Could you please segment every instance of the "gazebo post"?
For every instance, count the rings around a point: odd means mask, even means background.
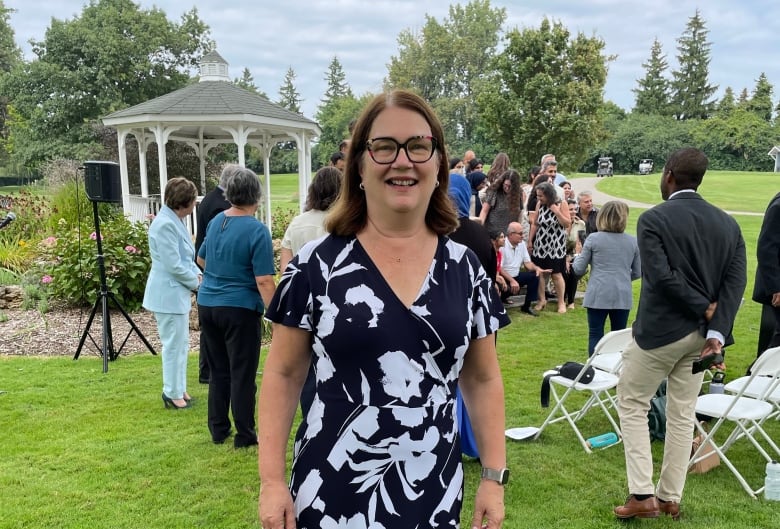
[[[129,181],[127,159],[126,142],[129,130],[125,129],[117,130],[117,135],[119,155],[120,176],[122,195],[123,212],[130,212],[130,204]]]

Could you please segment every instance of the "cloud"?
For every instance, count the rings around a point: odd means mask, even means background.
[[[449,5],[444,2],[421,2],[414,0],[288,0],[284,2],[259,2],[252,0],[137,0],[145,10],[157,5],[175,22],[195,5],[201,19],[209,25],[221,55],[230,63],[230,75],[238,78],[245,67],[249,69],[258,87],[275,100],[288,67],[296,72],[296,87],[304,100],[302,107],[305,115],[313,117],[326,86],[324,77],[332,58],[336,55],[343,66],[347,81],[357,95],[381,90],[390,59],[398,54],[397,37],[404,29],[419,30],[425,23],[426,13],[440,21],[449,15]],[[744,88],[751,90],[761,72],[765,72],[771,83],[780,83],[780,76],[773,56],[780,40],[772,22],[780,19],[780,3],[775,0],[712,0],[705,3],[698,0],[658,0],[650,4],[633,0],[592,0],[580,3],[563,0],[549,0],[536,6],[514,0],[490,2],[493,7],[505,7],[507,14],[505,29],[538,27],[544,17],[561,21],[571,32],[597,36],[605,41],[605,53],[617,56],[610,65],[605,97],[628,110],[633,104],[636,80],[644,76],[643,62],[647,61],[654,38],[661,43],[671,70],[677,68],[676,45],[689,19],[698,7],[707,26],[711,44],[710,83],[720,85],[718,96],[729,85],[738,93]],[[70,19],[82,12],[85,0],[5,0],[6,7],[18,10],[9,18],[19,43],[30,58],[29,38],[41,40],[52,16],[61,19]]]

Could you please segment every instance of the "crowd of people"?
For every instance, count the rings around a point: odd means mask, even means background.
[[[614,510],[618,518],[678,515],[683,479],[675,467],[662,477],[657,498],[651,488],[645,431],[638,419],[662,373],[676,376],[669,389],[688,410],[691,400],[690,363],[700,355],[720,349],[729,337],[739,280],[731,281],[728,299],[702,293],[690,296],[691,310],[668,328],[680,328],[670,342],[651,326],[658,317],[647,300],[666,304],[662,250],[625,232],[630,210],[622,201],[611,201],[596,209],[590,191],[576,191],[550,153],[527,172],[514,169],[506,152],[495,155],[489,166],[471,151],[448,159],[442,125],[427,102],[411,92],[398,90],[376,96],[350,125],[350,136],[311,181],[304,212],[292,219],[281,242],[280,269],[275,269],[270,230],[255,217],[262,193],[256,173],[236,165],[226,166],[216,187],[197,211],[198,235],[194,246],[183,221],[195,208],[196,186],[184,178],[172,178],[164,190],[165,204],[148,232],[153,262],[143,306],[155,314],[163,347],[163,402],[166,408],[183,409],[194,405],[185,385],[190,296],[195,291],[201,331],[200,382],[208,384],[208,429],[213,443],[222,444],[233,434],[236,449],[261,443],[259,516],[263,527],[382,526],[459,524],[463,482],[458,431],[467,428],[484,470],[474,500],[473,527],[499,528],[504,518],[503,487],[508,480],[504,435],[503,385],[496,352],[498,330],[510,323],[507,310],[516,304],[521,314],[537,318],[553,298],[559,315],[575,310],[578,290],[585,290],[583,301],[588,323],[587,352],[592,355],[609,319],[612,331],[626,328],[633,303],[632,282],[642,276],[643,291],[628,365],[635,380],[650,361],[654,365],[654,379],[619,387],[619,410],[623,418],[630,500]],[[662,176],[663,198],[692,198],[707,165],[697,153],[674,153]],[[264,317],[272,323],[273,334],[259,395],[256,383]],[[720,267],[739,269],[740,238],[728,224],[730,254],[718,258]],[[292,466],[286,466],[287,444],[298,405],[303,417],[295,436]],[[667,428],[680,434],[692,432],[692,423],[679,412]],[[642,231],[667,222],[662,214],[640,216]],[[648,360],[646,349],[664,347],[664,360]],[[712,327],[704,337],[685,320]],[[704,273],[692,267],[678,285]],[[725,222],[705,205],[700,208],[716,222]],[[773,284],[770,314],[780,304]],[[679,467],[682,448],[669,455]],[[715,275],[706,290],[718,291]],[[686,216],[670,206],[669,216]]]

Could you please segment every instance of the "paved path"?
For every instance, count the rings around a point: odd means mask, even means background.
[[[656,204],[647,204],[609,195],[596,189],[596,184],[605,178],[591,177],[577,178],[571,180],[573,186],[576,194],[584,190],[590,190],[593,196],[594,204],[598,206],[602,205],[608,201],[613,200],[620,200],[626,203],[629,207],[647,209],[652,207]],[[764,216],[764,212],[725,211],[731,215]],[[660,189],[659,191],[659,203],[660,201]]]

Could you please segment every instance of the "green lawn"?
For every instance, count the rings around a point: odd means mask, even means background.
[[[255,449],[241,450],[211,444],[206,425],[206,387],[197,384],[197,354],[190,355],[189,390],[198,401],[192,409],[180,411],[164,410],[160,398],[160,359],[144,351],[119,358],[104,375],[100,358],[88,354],[73,362],[69,356],[56,358],[0,357],[0,529],[52,527],[67,529],[96,528],[258,528],[256,505],[258,490]],[[508,442],[507,451],[512,477],[506,489],[507,528],[559,527],[580,529],[623,528],[610,511],[625,499],[626,489],[622,444],[586,455],[565,422],[550,426],[537,442]],[[539,318],[530,318],[511,308],[512,325],[498,334],[498,350],[506,392],[507,427],[540,425],[548,412],[538,404],[542,371],[564,361],[586,359],[587,323],[583,307],[559,316],[551,305]],[[683,506],[683,526],[713,529],[780,528],[780,504],[749,498],[723,464],[708,474],[689,476]],[[736,344],[727,351],[728,377],[740,376],[755,355],[760,307],[750,300],[755,264],[755,244],[761,217],[736,216],[745,236],[749,258],[748,289],[735,325]],[[762,211],[776,189],[766,176],[747,174],[738,203],[738,210]],[[763,479],[763,459],[742,441],[728,453],[752,484]],[[625,194],[633,199],[657,203],[657,173],[648,177],[613,178],[598,185],[623,185],[638,194],[637,182],[647,182],[647,195]],[[465,502],[462,527],[469,528],[473,494],[479,478],[479,463],[467,460]],[[298,187],[295,174],[274,178],[274,200],[293,200]],[[594,414],[581,421],[586,437],[609,431],[608,422]],[[678,527],[669,518],[639,523],[635,526]],[[706,196],[728,196],[730,191],[715,186],[702,188]],[[780,421],[772,421],[766,428],[775,439],[780,438]],[[630,231],[634,230],[639,211],[632,209]],[[652,444],[658,462],[664,444]],[[720,185],[732,185],[726,176]],[[766,190],[752,195],[754,188]]]
[[[763,213],[769,201],[780,189],[780,174],[774,173],[708,171],[699,190],[706,199],[729,211],[752,212]],[[604,178],[596,184],[599,191],[612,195],[643,203],[655,204],[661,202],[659,187],[661,177],[659,172],[645,176],[633,175]]]

